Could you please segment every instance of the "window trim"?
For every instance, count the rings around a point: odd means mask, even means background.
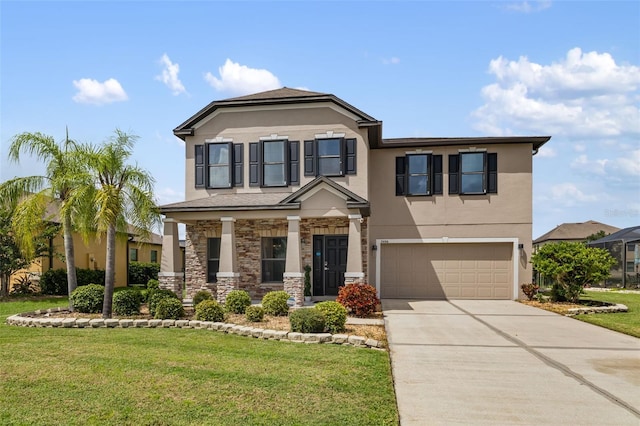
[[[462,195],[483,195],[487,193],[487,172],[488,168],[487,161],[487,153],[484,151],[476,152],[459,152],[459,193]],[[482,170],[478,171],[467,172],[463,171],[463,160],[465,156],[469,157],[472,155],[482,155]],[[479,175],[482,180],[481,187],[481,191],[463,192],[463,180],[465,176],[477,176]]]
[[[220,254],[221,244],[221,237],[213,237],[211,238],[207,238],[206,256],[207,280],[208,283],[217,283],[217,274],[219,271]],[[217,257],[211,257],[211,244],[212,240],[218,240],[218,250]],[[214,281],[209,281],[212,277],[211,262],[217,262],[218,267],[213,275]]]
[[[432,154],[424,153],[414,153],[405,155],[406,161],[406,196],[427,196],[432,195],[432,181],[431,177],[432,171],[432,166],[431,162],[432,158]],[[424,176],[426,179],[426,193],[411,193],[411,176]],[[423,173],[411,173],[410,167],[411,157],[425,157],[425,164],[426,168]]]
[[[315,140],[315,158],[316,164],[317,176],[336,177],[341,177],[345,175],[345,159],[346,155],[345,140],[343,137],[332,137],[330,138],[320,138]],[[337,159],[339,163],[339,172],[336,174],[320,174],[320,163],[322,159]],[[320,155],[320,146],[322,142],[327,142],[330,141],[338,141],[339,147],[339,152],[336,156],[335,154],[329,155]]]
[[[270,263],[274,264],[277,262],[282,263],[283,267],[282,266],[283,274],[286,267],[286,252],[287,236],[277,236],[275,237],[262,237],[260,241],[260,260],[261,270],[260,274],[261,278],[261,283],[279,283],[283,282],[283,276],[281,280],[265,280],[265,263],[269,262]],[[277,257],[265,258],[264,256],[263,249],[265,241],[271,240],[271,247],[273,247],[274,241],[276,239],[280,239],[284,241],[285,248],[284,252],[283,257]]]
[[[233,182],[234,150],[232,142],[207,142],[205,145],[205,183],[207,188],[216,189],[227,189],[233,187]],[[228,152],[228,159],[227,163],[214,164],[210,164],[209,160],[210,150],[213,145],[223,146],[227,146]],[[223,168],[227,166],[228,176],[227,185],[211,185],[210,178],[212,167]]]
[[[449,179],[448,190],[449,194],[454,194],[472,196],[479,195],[498,194],[498,174],[497,153],[490,153],[485,150],[461,150],[456,154],[450,154],[448,158],[448,164],[449,168],[448,173]],[[483,154],[483,168],[482,172],[462,172],[462,166],[463,156],[470,154]],[[462,180],[463,176],[482,174],[482,192],[462,192]]]
[[[261,187],[285,187],[289,186],[290,177],[288,169],[290,169],[289,150],[290,152],[289,141],[285,139],[280,139],[278,140],[266,140],[260,141],[260,177]],[[284,181],[282,184],[268,185],[265,182],[265,166],[270,165],[275,165],[278,164],[282,164]],[[265,152],[264,145],[271,143],[282,143],[283,162],[266,162],[264,156]]]

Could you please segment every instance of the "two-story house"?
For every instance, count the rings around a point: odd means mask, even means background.
[[[160,279],[163,286],[178,292],[183,282],[177,224],[186,223],[185,280],[189,297],[202,288],[211,290],[222,302],[231,289],[246,289],[255,299],[272,290],[285,289],[301,306],[303,299],[303,267],[310,265],[314,297],[335,296],[342,284],[363,281],[375,286],[382,298],[449,298],[518,299],[521,280],[529,281],[532,223],[532,157],[550,137],[498,137],[382,139],[382,122],[331,94],[284,88],[213,102],[174,129],[174,134],[185,141],[186,181],[185,201],[160,207],[165,217]]]

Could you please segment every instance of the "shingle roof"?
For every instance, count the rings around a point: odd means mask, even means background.
[[[601,223],[593,220],[580,223],[564,223],[560,225],[533,241],[534,244],[539,244],[548,241],[561,241],[584,240],[589,236],[595,234],[601,230],[608,234],[617,232],[620,228]]]
[[[297,97],[325,96],[329,94],[324,93],[290,88],[286,87],[247,95],[233,98],[225,99],[225,101],[239,101],[254,100],[277,99]]]

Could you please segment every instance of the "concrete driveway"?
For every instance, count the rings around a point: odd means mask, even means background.
[[[589,425],[640,425],[640,339],[618,333],[512,301],[470,301],[464,300],[442,301],[388,300],[382,302],[389,344],[401,425],[473,424],[528,425],[554,424]]]

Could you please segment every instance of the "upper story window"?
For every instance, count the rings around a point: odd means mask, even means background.
[[[243,145],[229,142],[216,142],[203,145],[195,145],[195,187],[218,188],[229,188],[233,186],[242,186],[243,168]]]
[[[423,154],[419,153],[417,154],[407,154],[406,156],[396,157],[396,195],[422,196],[442,194],[442,155]]]
[[[497,193],[497,153],[475,152],[461,152],[461,153],[449,156],[449,194],[466,194],[471,195],[476,194]]]
[[[308,140],[304,142],[304,172],[305,176],[342,176],[352,174],[356,174],[356,139],[347,139],[340,137],[332,137],[330,138],[318,138],[314,140]]]
[[[299,141],[277,140],[264,140],[262,141],[249,144],[249,186],[274,187],[280,187],[299,184]]]

